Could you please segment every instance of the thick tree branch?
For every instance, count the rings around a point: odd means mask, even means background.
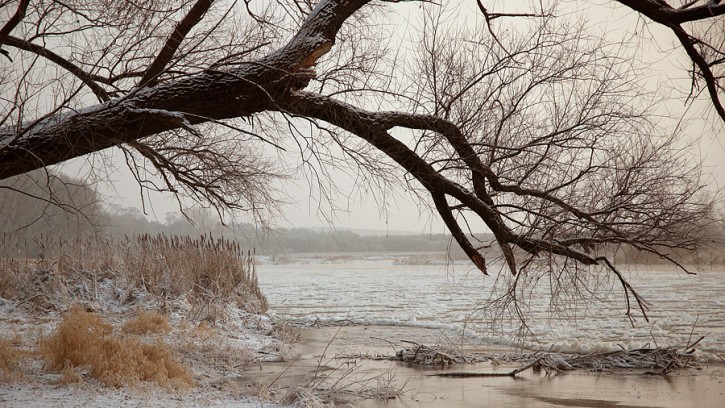
[[[717,5],[712,5],[704,4],[701,6],[681,9],[673,8],[664,1],[650,0],[615,0],[618,2],[646,16],[654,21],[664,25],[679,24],[702,20],[723,15],[725,15],[725,4]]]
[[[678,26],[672,26],[671,28],[694,64],[698,67],[707,87],[712,102],[719,116],[725,121],[725,110],[719,96],[718,81],[711,69],[711,65],[706,60],[694,46],[692,37],[686,33],[684,29]]]
[[[173,33],[168,38],[162,49],[147,70],[142,78],[139,82],[139,86],[154,86],[158,81],[158,76],[162,73],[173,57],[179,46],[191,29],[199,23],[204,15],[212,5],[213,0],[198,0],[181,21],[176,26]]]
[[[369,1],[365,0],[327,0],[319,3],[302,24],[298,32],[286,45],[259,61],[247,63],[226,71],[212,70],[185,78],[160,84],[154,87],[138,89],[123,97],[76,112],[59,113],[25,128],[0,128],[0,180],[5,178],[144,137],[179,128],[182,124],[177,121],[159,120],[159,112],[166,111],[174,115],[183,115],[191,125],[209,121],[241,117],[274,108],[274,101],[291,91],[304,88],[314,74],[309,68],[331,47],[339,29],[348,17]]]
[[[587,265],[599,264],[595,259],[583,253],[557,243],[519,236],[515,234],[503,222],[498,214],[483,200],[442,175],[403,143],[388,134],[388,130],[396,126],[407,127],[406,124],[416,123],[414,128],[420,128],[422,123],[415,121],[413,115],[407,120],[402,120],[406,114],[383,112],[369,112],[326,97],[305,92],[286,97],[278,102],[278,106],[286,112],[323,120],[361,137],[391,158],[418,180],[424,188],[430,192],[436,202],[436,207],[450,228],[457,222],[448,214],[450,210],[445,200],[445,195],[451,196],[478,215],[486,224],[496,237],[506,257],[514,254],[507,255],[506,244],[511,243],[532,254],[536,254],[543,251],[565,256]],[[480,262],[474,258],[481,255],[476,252],[475,256],[466,252],[474,263],[481,268]],[[515,266],[506,259],[513,275],[517,272]],[[464,252],[470,241],[466,245],[467,237],[462,238]]]
[[[486,275],[488,275],[485,260],[481,254],[475,249],[466,235],[463,231],[453,215],[453,214],[444,194],[438,193],[432,193],[432,197],[437,210],[452,235],[464,252],[479,270]]]
[[[0,44],[4,44],[6,39],[15,27],[21,22],[25,15],[27,8],[29,4],[29,0],[21,0],[15,13],[3,26],[0,30]]]

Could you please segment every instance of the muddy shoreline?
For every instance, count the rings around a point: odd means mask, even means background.
[[[598,408],[603,407],[656,407],[660,408],[691,407],[721,407],[725,394],[725,365],[714,364],[698,369],[680,370],[668,376],[647,376],[636,370],[620,370],[608,373],[591,373],[581,370],[554,375],[548,375],[527,370],[515,378],[505,377],[477,378],[442,378],[429,375],[443,369],[414,367],[401,362],[355,358],[343,358],[343,356],[362,356],[393,355],[393,344],[402,340],[432,345],[451,341],[441,331],[432,329],[385,326],[347,326],[339,327],[307,328],[303,331],[300,342],[295,347],[300,356],[293,362],[264,364],[258,372],[248,372],[249,379],[284,386],[309,382],[311,373],[318,373],[312,377],[340,375],[340,385],[345,381],[385,386],[402,388],[402,393],[393,397],[359,398],[351,385],[343,394],[342,400],[361,408],[432,407],[469,407],[492,406],[544,407],[560,406]],[[456,371],[481,372],[507,372],[521,366],[514,363],[496,363],[486,362],[454,367]],[[473,350],[492,353],[517,352],[504,347],[467,345]]]

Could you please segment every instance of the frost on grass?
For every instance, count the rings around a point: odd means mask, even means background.
[[[147,334],[151,333],[156,334],[166,333],[171,331],[171,326],[167,317],[156,312],[142,311],[135,318],[126,322],[123,327],[123,331],[127,333],[139,335]]]
[[[227,241],[185,237],[147,237],[119,242],[96,239],[67,242],[43,242],[41,254],[0,246],[0,387],[0,406],[9,401],[29,401],[27,406],[54,406],[56,396],[71,405],[82,406],[110,392],[126,395],[133,400],[148,392],[175,395],[182,391],[192,401],[201,396],[213,401],[234,401],[233,406],[257,406],[237,404],[249,392],[241,382],[245,371],[258,368],[260,361],[284,361],[290,357],[290,348],[278,339],[282,333],[269,318],[258,313],[266,309],[266,300],[259,290],[252,260],[236,246]],[[59,395],[75,394],[69,390],[88,391],[83,401]]]
[[[99,315],[87,312],[76,306],[63,315],[63,320],[54,332],[48,337],[41,340],[40,349],[50,368],[64,373],[64,379],[78,379],[82,377],[69,375],[73,371],[87,371],[90,377],[97,379],[103,384],[118,387],[137,384],[142,381],[148,381],[163,385],[172,385],[178,388],[184,388],[194,385],[190,371],[180,363],[179,359],[166,343],[160,340],[151,344],[144,343],[138,337],[115,335],[112,327]]]

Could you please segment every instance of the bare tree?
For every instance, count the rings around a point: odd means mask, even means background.
[[[219,209],[257,209],[273,201],[270,180],[283,173],[261,154],[266,148],[279,149],[291,136],[303,162],[322,180],[328,168],[342,166],[384,189],[399,182],[432,205],[465,253],[482,272],[489,273],[485,249],[494,243],[501,251],[515,311],[521,282],[548,277],[553,287],[586,291],[586,276],[614,275],[626,296],[628,315],[633,302],[644,314],[647,305],[609,258],[610,246],[626,245],[655,255],[686,269],[673,249],[696,250],[706,243],[701,231],[713,218],[713,197],[706,197],[700,165],[689,155],[677,126],[665,128],[653,114],[658,99],[641,88],[641,68],[619,49],[587,35],[584,24],[568,24],[555,18],[554,9],[538,9],[531,13],[485,14],[486,22],[468,30],[436,3],[415,2],[425,10],[416,49],[399,49],[385,32],[386,9],[400,7],[397,1],[323,0],[314,6],[304,1],[280,0],[267,5],[246,1],[187,1],[172,7],[165,2],[95,1],[4,2],[2,12],[13,16],[1,31],[0,43],[12,49],[13,69],[3,71],[3,113],[0,131],[0,179],[120,145],[140,183],[194,197]],[[491,20],[516,14],[527,23],[493,28]],[[496,242],[472,234],[476,221],[487,227]],[[162,182],[155,185],[143,175],[148,165]]]
[[[12,177],[0,182],[0,205],[2,209],[2,217],[0,217],[0,233],[4,250],[14,249],[21,252],[12,255],[24,257],[33,255],[40,245],[34,238],[44,235],[43,241],[67,241],[84,238],[95,235],[103,230],[106,220],[101,208],[100,202],[95,191],[80,181],[40,169],[21,175]]]
[[[723,122],[725,122],[725,111],[722,100],[722,95],[725,90],[725,25],[723,21],[725,14],[725,5],[719,0],[641,0],[613,0],[612,3],[618,3],[635,11],[640,15],[645,25],[650,24],[660,25],[670,30],[690,60],[691,67],[689,71],[691,86],[689,96],[691,100],[698,99],[702,93],[707,93],[714,109]],[[528,13],[510,13],[503,10],[491,11],[486,8],[481,0],[475,0],[485,20],[488,28],[495,37],[494,20],[504,17],[529,16],[541,16],[536,9]]]

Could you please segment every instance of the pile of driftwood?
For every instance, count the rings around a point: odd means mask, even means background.
[[[530,368],[535,372],[557,373],[579,369],[595,372],[603,372],[621,370],[639,370],[648,375],[666,375],[678,369],[699,367],[700,363],[695,357],[694,344],[683,351],[676,348],[645,348],[607,352],[597,352],[586,354],[565,354],[550,352],[503,354],[464,354],[454,349],[432,347],[421,344],[406,342],[414,346],[398,350],[394,357],[385,358],[419,365],[449,367],[455,364],[464,364],[487,361],[497,364],[502,363],[519,363],[523,366],[510,372],[498,373],[446,373],[434,374],[439,376],[456,377],[514,376]]]
[[[472,357],[459,354],[453,350],[444,350],[419,344],[414,347],[397,350],[395,358],[400,361],[414,364],[427,365],[437,365],[442,367],[446,367],[458,363],[469,363],[473,362]]]
[[[694,357],[694,349],[689,349],[684,352],[675,348],[642,348],[631,350],[622,350],[610,352],[594,353],[583,355],[574,355],[548,354],[541,359],[541,366],[548,371],[561,371],[577,369],[585,369],[591,371],[611,371],[619,369],[647,370],[644,374],[665,375],[677,369],[697,367],[699,364]]]

